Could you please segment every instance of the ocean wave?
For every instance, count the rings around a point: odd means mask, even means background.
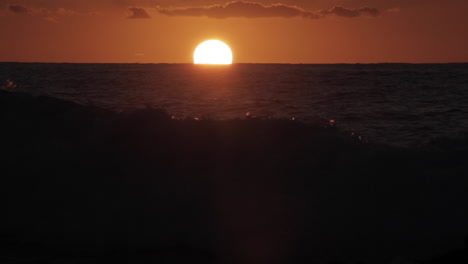
[[[47,97],[0,91],[0,117],[2,146],[0,152],[2,164],[0,182],[1,204],[4,215],[0,221],[0,233],[12,233],[13,238],[3,241],[17,250],[25,250],[26,246],[13,246],[15,239],[28,246],[35,243],[35,248],[77,252],[84,248],[100,255],[105,247],[113,249],[125,244],[127,250],[178,248],[180,254],[186,254],[188,249],[201,248],[216,256],[228,257],[233,255],[244,261],[254,261],[255,256],[244,253],[245,245],[288,263],[300,263],[299,258],[307,259],[317,250],[324,253],[314,261],[322,262],[337,259],[380,262],[405,254],[414,260],[429,256],[435,247],[442,251],[457,247],[456,243],[466,232],[467,177],[468,138],[439,138],[418,147],[399,147],[368,143],[362,135],[341,130],[337,122],[329,120],[312,124],[295,120],[245,115],[231,120],[215,120],[194,116],[176,117],[164,110],[150,108],[118,112]],[[204,254],[194,256],[206,262]],[[348,240],[355,244],[350,251]]]

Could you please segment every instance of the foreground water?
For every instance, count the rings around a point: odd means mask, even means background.
[[[205,66],[184,64],[61,64],[0,63],[0,82],[4,89],[26,92],[37,95],[46,95],[117,110],[121,110],[151,106],[164,108],[171,114],[178,116],[207,117],[217,119],[227,119],[243,117],[248,111],[253,115],[280,118],[294,118],[307,122],[319,120],[335,120],[339,126],[351,132],[360,132],[368,141],[396,145],[418,145],[440,137],[456,138],[468,132],[468,64],[427,64],[421,65],[401,64],[345,65],[304,65],[240,64],[228,66]]]

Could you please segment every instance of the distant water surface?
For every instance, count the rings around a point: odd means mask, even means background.
[[[336,120],[337,125],[350,132],[357,131],[370,141],[395,145],[418,145],[438,137],[458,137],[468,133],[468,64],[435,64],[307,65],[269,64],[238,64],[227,66],[206,66],[186,64],[52,64],[30,63],[0,63],[0,84],[3,88],[39,95],[46,95],[116,110],[139,108],[149,105],[166,109],[170,114],[178,116],[208,117],[217,119],[242,118],[249,111],[252,115],[285,118],[294,117],[305,122],[313,122],[318,119],[325,120]]]

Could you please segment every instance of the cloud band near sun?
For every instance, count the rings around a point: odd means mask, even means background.
[[[157,12],[169,16],[182,16],[201,17],[218,18],[218,19],[239,17],[246,18],[270,18],[274,17],[289,18],[300,17],[304,18],[317,19],[332,15],[351,18],[365,15],[372,16],[379,16],[381,12],[377,9],[368,7],[356,8],[348,8],[340,6],[337,6],[327,10],[314,11],[309,11],[296,6],[292,6],[283,4],[277,4],[265,5],[260,3],[240,1],[234,1],[221,5],[215,5],[199,7],[171,8],[159,8]]]
[[[150,16],[144,8],[132,7],[128,10],[132,13],[127,17],[130,19],[146,19],[151,18]]]
[[[84,12],[78,12],[71,9],[61,8],[55,8],[35,7],[37,8],[21,5],[16,5],[8,5],[7,9],[13,14],[18,15],[32,16],[39,17],[45,20],[50,22],[57,23],[60,17],[64,17],[77,16],[94,16],[99,14],[95,12],[82,13]]]
[[[9,11],[10,11],[16,14],[25,14],[29,13],[29,9],[26,7],[22,5],[9,5],[8,7]]]

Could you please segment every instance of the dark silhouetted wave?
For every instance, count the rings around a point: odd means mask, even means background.
[[[468,233],[468,191],[468,138],[440,138],[414,148],[368,143],[359,135],[345,132],[328,122],[303,123],[296,120],[264,118],[249,115],[227,120],[173,117],[164,110],[148,108],[139,110],[118,112],[47,97],[0,91],[0,174],[1,242],[0,261],[67,263],[73,261],[131,263],[184,263],[193,261],[207,263],[321,263],[334,260],[354,262],[384,263],[397,259],[429,261],[432,256],[440,256],[463,245],[463,236]]]

